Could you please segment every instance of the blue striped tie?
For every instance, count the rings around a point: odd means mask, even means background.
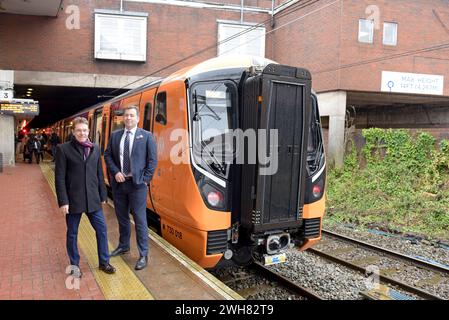
[[[130,131],[126,131],[126,135],[124,143],[123,158],[123,172],[126,176],[130,174],[131,170],[130,162],[129,147],[129,137]]]

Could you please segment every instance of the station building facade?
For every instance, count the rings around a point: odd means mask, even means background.
[[[219,55],[232,54],[249,54],[263,56],[281,63],[306,68],[311,71],[314,89],[318,96],[330,164],[342,165],[346,142],[352,137],[359,137],[361,129],[371,127],[389,127],[423,129],[431,132],[439,139],[448,138],[449,116],[449,4],[447,0],[369,0],[226,0],[222,1],[146,0],[30,0],[26,2],[2,0],[0,4],[0,90],[14,89],[14,98],[31,98],[39,102],[41,108],[65,108],[69,100],[79,108],[88,106],[93,101],[82,97],[114,94],[115,89],[126,90],[167,75],[176,70]],[[0,134],[11,126],[11,117],[0,116]],[[10,148],[3,145],[0,139],[0,149]],[[12,128],[22,119],[16,118]],[[6,164],[14,162],[7,156]]]

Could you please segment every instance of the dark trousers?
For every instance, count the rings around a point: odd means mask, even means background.
[[[53,162],[55,160],[55,156],[56,150],[57,145],[52,145],[51,149],[52,151]]]
[[[119,231],[120,235],[119,240],[119,247],[123,249],[130,249],[130,238],[131,230],[129,213],[132,212],[135,224],[136,232],[136,240],[140,256],[148,256],[148,229],[146,213],[146,201],[148,189],[145,185],[139,187],[135,187],[131,179],[124,182],[115,184],[113,192],[115,210],[119,225]]]
[[[97,247],[99,263],[104,265],[109,263],[109,255],[107,235],[107,229],[102,209],[86,214],[89,220],[96,233]],[[69,264],[79,266],[80,257],[77,244],[78,230],[82,214],[75,214],[71,213],[66,215],[67,233],[66,243],[68,255],[71,263]]]
[[[38,160],[40,159],[38,151],[36,149],[32,149],[34,150],[30,151],[29,156],[29,163],[31,164],[33,160],[33,155],[36,160],[36,162],[38,165],[40,161]]]

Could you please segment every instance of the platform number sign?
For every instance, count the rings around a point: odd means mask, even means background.
[[[0,100],[5,101],[9,101],[13,99],[13,91],[11,90],[0,90]]]

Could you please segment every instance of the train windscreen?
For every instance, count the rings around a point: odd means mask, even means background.
[[[192,87],[192,98],[193,106],[191,109],[195,123],[194,141],[195,161],[205,169],[226,178],[229,172],[229,165],[232,161],[233,153],[232,141],[227,137],[232,137],[233,131],[236,127],[235,107],[236,103],[237,89],[234,83],[230,81],[215,82],[199,83]]]

